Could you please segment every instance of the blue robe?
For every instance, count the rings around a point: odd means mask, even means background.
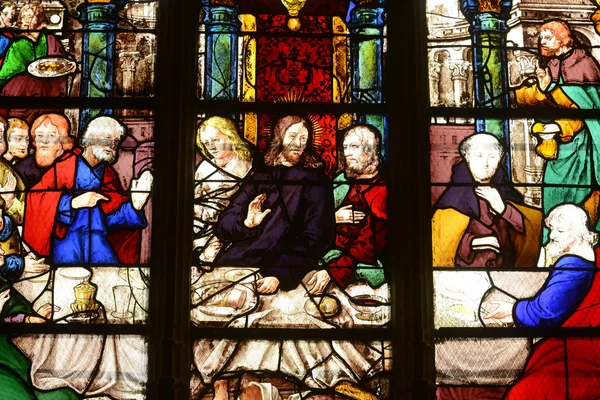
[[[90,208],[73,209],[70,204],[73,198],[88,191],[97,191],[101,187],[105,170],[105,164],[100,164],[92,168],[79,156],[77,162],[74,193],[63,194],[60,199],[56,216],[56,220],[69,228],[63,239],[53,238],[53,262],[57,264],[105,264],[114,265],[119,263],[118,257],[106,239],[109,229],[138,228],[146,228],[146,220],[143,210],[135,210],[131,202],[127,202],[118,208],[115,212],[105,215],[100,207],[101,202]]]
[[[544,285],[533,298],[518,301],[513,309],[513,317],[518,327],[560,327],[573,313],[589,291],[596,269],[594,263],[572,255],[567,255],[560,258],[555,264]]]

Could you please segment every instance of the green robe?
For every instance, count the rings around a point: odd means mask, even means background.
[[[30,39],[22,36],[17,39],[9,48],[3,63],[0,69],[0,87],[3,87],[10,79],[19,74],[26,71],[29,64],[38,59],[48,55],[48,46],[46,34],[41,33],[35,43]]]
[[[600,183],[600,119],[583,119],[585,127],[574,136],[572,142],[559,144],[557,159],[548,161],[545,168],[544,179],[545,183],[564,185],[588,185],[588,187],[544,187],[543,192],[543,205],[544,215],[548,214],[551,209],[559,204],[568,203],[582,204],[591,193],[590,185]],[[561,77],[558,85],[574,104],[580,109],[600,109],[600,84],[577,85],[573,84],[564,84]],[[600,229],[600,219],[596,224],[596,230]],[[557,84],[553,84],[548,90],[553,90]]]
[[[31,362],[19,349],[10,342],[9,336],[5,334],[0,334],[0,399],[15,400],[75,400],[80,398],[75,391],[69,388],[63,388],[47,391],[36,390],[32,383],[30,374],[31,368]],[[0,315],[4,317],[17,314],[36,315],[31,306],[16,290],[12,289],[10,299],[5,305]],[[0,292],[6,290],[9,286],[5,280],[0,277]]]

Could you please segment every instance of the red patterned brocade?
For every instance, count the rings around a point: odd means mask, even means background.
[[[258,59],[257,100],[268,102],[294,101],[309,102],[332,102],[333,85],[332,46],[331,39],[311,37],[259,37],[258,42]]]
[[[257,100],[268,102],[331,102],[333,98],[333,73],[332,42],[330,37],[319,37],[303,35],[307,33],[314,34],[331,33],[331,18],[323,17],[301,17],[301,28],[299,32],[290,32],[286,25],[289,18],[285,15],[260,15],[258,19],[258,31],[266,35],[258,37],[257,68],[258,73],[257,86]],[[271,36],[267,33],[278,33],[278,36]]]

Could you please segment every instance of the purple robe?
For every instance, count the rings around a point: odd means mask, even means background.
[[[13,167],[22,180],[26,188],[30,189],[37,184],[45,173],[50,167],[39,167],[35,161],[35,156],[29,156],[19,162]]]
[[[278,166],[265,168],[252,174],[242,185],[226,209],[221,213],[215,228],[216,236],[226,243],[231,242],[215,259],[216,264],[228,266],[234,265],[259,266],[262,276],[273,276],[279,279],[281,289],[288,290],[296,288],[306,273],[318,267],[318,260],[332,245],[335,235],[335,221],[333,191],[331,185],[322,168],[308,169],[299,165],[290,167]],[[272,209],[258,227],[248,228],[244,225],[249,203],[262,193],[267,193],[262,209]]]

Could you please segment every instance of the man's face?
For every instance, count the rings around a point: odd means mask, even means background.
[[[9,27],[13,25],[15,17],[16,12],[16,8],[12,6],[8,6],[1,10],[0,19],[4,27]]]
[[[228,161],[234,156],[229,138],[217,129],[211,126],[207,126],[201,133],[201,141],[206,149],[214,159],[215,163],[220,166],[224,165]]]
[[[540,32],[539,40],[540,42],[540,50],[541,54],[545,57],[552,57],[556,55],[562,46],[560,42],[553,33],[549,30],[544,30]]]
[[[297,164],[300,160],[300,158],[306,147],[308,140],[308,130],[304,127],[302,123],[298,123],[289,127],[285,134],[282,142],[283,146],[282,156],[285,161],[290,164],[293,165]]]
[[[57,127],[53,125],[48,121],[45,123],[38,127],[34,133],[34,147],[36,148],[35,159],[37,165],[43,167],[49,167],[63,152],[61,141],[61,136]]]
[[[353,133],[349,133],[344,139],[343,144],[343,154],[345,159],[346,173],[350,175],[355,175],[363,173],[370,163],[370,156],[364,147],[359,136]]]
[[[27,156],[30,140],[29,134],[27,129],[21,128],[15,128],[10,134],[8,142],[8,152],[17,158],[23,158]]]
[[[21,13],[20,18],[21,22],[20,29],[24,30],[29,29],[38,29],[39,27],[38,18],[37,16],[32,9],[26,9]]]
[[[549,237],[550,241],[546,247],[546,250],[551,258],[555,260],[560,256],[567,253],[580,241],[579,237],[573,234],[573,230],[571,225],[571,221],[567,220],[564,218],[559,219],[555,218],[547,224],[550,230]]]
[[[479,143],[473,143],[467,151],[465,155],[465,159],[468,165],[470,171],[475,181],[482,183],[486,183],[490,181],[496,173],[502,157],[502,153],[491,143],[487,142],[483,142]]]
[[[99,161],[110,163],[116,161],[117,151],[120,141],[120,135],[116,130],[111,132],[104,132],[92,133],[90,139],[90,145],[92,153]]]

